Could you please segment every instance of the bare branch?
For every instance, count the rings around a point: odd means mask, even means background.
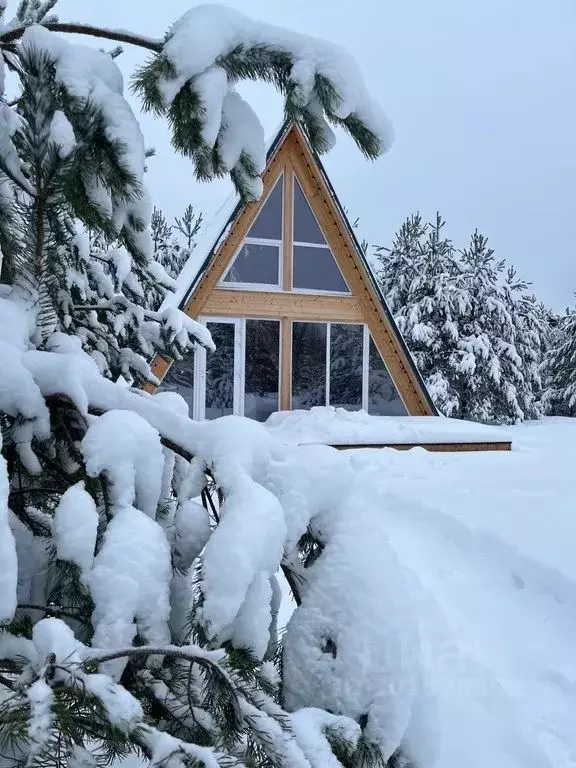
[[[132,45],[156,52],[161,52],[163,45],[163,40],[148,38],[131,33],[127,31],[102,28],[84,24],[74,23],[49,22],[43,25],[43,26],[51,31],[84,35]],[[27,27],[24,26],[9,30],[0,35],[0,45],[8,44],[21,38]]]

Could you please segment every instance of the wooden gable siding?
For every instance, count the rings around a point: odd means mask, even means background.
[[[264,191],[261,200],[244,206],[231,224],[228,235],[220,242],[208,266],[183,308],[193,319],[203,315],[214,316],[271,318],[281,319],[281,408],[288,411],[291,406],[291,372],[292,342],[291,321],[355,322],[367,324],[375,344],[383,359],[410,415],[430,415],[434,412],[420,379],[377,293],[352,237],[304,135],[295,123],[276,147],[263,176]],[[242,243],[280,174],[284,174],[284,248],[287,254],[292,250],[292,224],[294,181],[295,175],[319,223],[336,261],[351,291],[352,296],[316,295],[285,291],[248,291],[217,287]],[[164,378],[172,362],[158,355],[152,363],[153,373],[160,379]],[[292,261],[285,258],[283,262],[283,285],[290,286],[292,282]]]

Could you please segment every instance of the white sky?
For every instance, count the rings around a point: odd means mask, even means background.
[[[257,18],[341,43],[357,58],[371,92],[392,119],[398,137],[391,153],[374,163],[366,162],[347,136],[339,133],[337,147],[323,160],[339,196],[353,218],[360,217],[360,235],[370,242],[388,245],[404,217],[417,210],[430,219],[438,208],[447,221],[447,231],[458,247],[463,247],[475,226],[487,236],[497,255],[518,266],[522,276],[531,281],[538,296],[558,309],[572,302],[576,285],[576,148],[576,4],[571,0],[315,0],[228,0],[227,4]],[[171,152],[167,126],[147,116],[141,121],[147,142],[159,155],[151,161],[148,181],[155,203],[170,215],[179,214],[189,201],[211,217],[231,191],[230,183],[199,184],[194,181],[189,162]],[[61,20],[85,21],[161,37],[171,22],[193,5],[195,0],[59,0],[57,8]],[[245,91],[270,135],[282,119],[281,102],[270,88],[250,85]],[[127,77],[147,55],[142,51],[128,50],[118,61]]]

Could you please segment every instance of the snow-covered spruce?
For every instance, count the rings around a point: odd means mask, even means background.
[[[175,287],[164,266],[174,274],[193,245],[197,222],[191,209],[174,225],[182,239],[182,257],[156,250],[148,229],[153,208],[144,184],[146,150],[139,124],[125,96],[124,79],[112,55],[71,41],[51,28],[79,29],[78,25],[59,25],[51,12],[56,2],[47,2],[21,3],[14,18],[0,28],[0,47],[4,40],[18,69],[20,90],[14,110],[0,104],[0,231],[2,251],[0,280],[15,285],[39,311],[35,323],[42,343],[57,329],[75,335],[107,376],[122,375],[139,383],[155,380],[147,363],[156,350],[178,359],[190,344],[207,342],[194,322],[157,312],[167,291]],[[248,77],[275,83],[285,94],[288,115],[302,119],[317,150],[329,148],[327,121],[345,127],[366,155],[374,157],[389,147],[391,136],[387,120],[369,98],[355,63],[338,47],[252,20],[222,6],[201,5],[191,10],[173,25],[162,43],[119,32],[104,32],[107,37],[133,40],[154,51],[152,59],[138,73],[135,83],[146,107],[167,115],[173,132],[174,145],[193,160],[198,177],[208,179],[229,174],[246,200],[259,196],[264,159],[263,131],[255,114],[234,89],[238,80]]]
[[[35,456],[43,472],[36,477],[25,473],[10,486],[11,525],[16,541],[19,609],[0,634],[0,739],[4,755],[13,717],[26,724],[22,760],[55,766],[53,743],[72,755],[80,746],[67,739],[74,721],[92,723],[82,750],[119,754],[136,745],[152,760],[197,758],[203,766],[266,765],[309,768],[329,766],[405,764],[432,768],[439,754],[441,768],[465,763],[480,768],[489,760],[504,768],[544,767],[550,764],[537,734],[539,706],[528,707],[519,684],[527,672],[507,661],[497,630],[469,614],[469,595],[459,579],[459,567],[473,557],[469,576],[488,611],[497,589],[502,610],[532,634],[545,609],[553,622],[548,643],[567,621],[574,588],[554,573],[500,549],[486,535],[479,558],[471,532],[439,511],[399,495],[405,477],[399,458],[341,452],[319,445],[298,446],[276,439],[267,426],[232,416],[203,424],[186,418],[184,402],[172,393],[151,396],[106,380],[83,350],[41,352],[20,349],[23,401],[32,385],[30,421],[42,421],[41,401],[51,408],[56,447],[63,440],[58,425],[65,419],[77,439],[76,463],[63,463],[52,472],[50,445],[35,439],[22,453]],[[272,576],[283,566],[301,599],[284,635],[282,672],[274,668],[277,603]],[[76,493],[78,517],[85,531],[92,531],[93,509],[84,496],[90,492],[103,534],[95,539],[93,560],[87,554],[92,535],[80,535],[66,523]],[[194,499],[213,483],[222,491],[223,504],[215,498],[210,532]],[[519,583],[547,604],[528,614],[518,602]],[[55,509],[37,495],[40,483],[58,497],[64,484],[73,489]],[[543,674],[548,674],[541,649],[531,645],[520,653],[523,666],[536,654]],[[558,664],[572,658],[562,636],[554,645]],[[2,572],[15,585],[15,563],[1,561]],[[481,733],[480,762],[469,749]],[[44,564],[29,579],[32,556]],[[54,376],[59,383],[60,402],[52,400]],[[4,450],[14,460],[11,430]],[[491,647],[474,648],[486,632]],[[544,684],[532,669],[530,686]],[[425,459],[416,451],[412,459],[419,468]],[[561,739],[569,741],[570,728],[561,727]],[[418,483],[431,481],[417,469]],[[119,452],[127,465],[118,472]]]
[[[391,248],[378,248],[379,282],[438,409],[447,416],[491,423],[512,423],[541,416],[539,402],[542,391],[540,369],[549,331],[545,312],[527,292],[528,284],[517,279],[514,269],[505,270],[504,262],[496,260],[483,235],[474,232],[467,248],[458,252],[443,231],[445,223],[438,214],[434,224],[424,224],[420,216],[415,214],[404,223],[395,238]]]
[[[196,214],[192,205],[188,205],[185,210],[183,216],[175,219],[173,225],[168,223],[162,211],[154,209],[151,219],[151,233],[155,258],[164,268],[171,278],[176,279],[196,246],[195,240],[201,229],[203,221],[202,214]]]
[[[52,13],[55,0],[20,2],[15,17],[0,28],[0,46],[15,72],[13,106],[0,105],[0,322],[2,451],[0,467],[0,766],[15,762],[34,768],[107,764],[133,750],[170,768],[188,765],[304,768],[340,762],[365,746],[352,708],[334,716],[319,710],[314,699],[290,715],[282,708],[277,629],[279,590],[276,576],[281,564],[300,578],[298,547],[316,507],[325,503],[300,461],[258,427],[238,419],[209,426],[189,422],[185,402],[165,395],[153,398],[115,382],[119,374],[136,383],[155,382],[148,362],[156,351],[176,358],[195,344],[214,346],[205,328],[172,307],[160,308],[177,266],[158,252],[148,229],[153,208],[143,181],[147,154],[139,124],[127,100],[116,56],[79,44],[55,31],[88,31],[79,25],[60,25]],[[302,120],[317,151],[328,149],[333,139],[328,123],[346,128],[366,155],[374,158],[391,143],[387,121],[370,101],[354,63],[341,50],[316,40],[258,23],[222,7],[198,6],[177,22],[162,41],[145,40],[125,31],[104,34],[151,49],[155,55],[136,77],[145,105],[169,116],[175,145],[192,159],[199,178],[229,174],[245,200],[259,195],[265,152],[259,120],[234,87],[246,76],[275,83],[285,95],[288,115]],[[185,250],[192,250],[196,222],[190,209],[174,225]],[[396,746],[379,744],[377,728],[371,742],[373,766]],[[292,472],[302,475],[303,487],[292,482]],[[298,500],[310,490],[310,506]]]
[[[551,334],[550,347],[544,359],[542,366],[544,392],[543,399],[546,412],[552,415],[571,416],[576,416],[576,310],[567,310],[564,315],[554,319],[554,329]]]

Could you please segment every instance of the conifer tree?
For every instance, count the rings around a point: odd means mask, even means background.
[[[378,278],[384,295],[393,314],[409,304],[409,298],[412,281],[419,274],[417,265],[423,254],[424,248],[424,240],[428,227],[423,222],[420,214],[416,213],[408,218],[402,225],[393,242],[391,248],[380,246],[375,249],[376,254],[379,264]]]
[[[173,224],[169,225],[162,211],[155,208],[151,218],[151,232],[155,258],[164,268],[171,278],[176,279],[195,247],[195,240],[200,230],[203,221],[202,214],[196,214],[192,205],[188,205],[182,218],[176,218]]]
[[[556,319],[554,329],[551,333],[550,344],[542,365],[542,373],[544,381],[543,406],[546,413],[550,415],[565,416],[576,416],[576,311],[567,309],[565,314]]]
[[[144,183],[146,152],[137,120],[125,98],[116,56],[70,42],[63,33],[81,33],[147,48],[152,56],[137,75],[136,88],[146,107],[169,119],[175,148],[192,159],[197,176],[206,179],[229,175],[245,201],[259,197],[265,151],[258,119],[233,87],[239,79],[259,79],[275,84],[285,97],[287,117],[301,118],[316,151],[326,150],[332,141],[328,123],[346,128],[366,155],[374,157],[385,148],[385,125],[365,93],[349,59],[325,44],[255,23],[234,12],[202,6],[192,9],[160,41],[79,24],[60,23],[52,13],[56,0],[21,0],[14,18],[0,28],[0,53],[19,85],[13,107],[0,101],[0,352],[3,362],[0,407],[0,768],[95,768],[135,751],[153,764],[169,767],[315,768],[319,764],[382,767],[388,754],[402,752],[400,744],[378,743],[377,710],[357,714],[353,701],[320,709],[314,696],[285,710],[276,632],[279,592],[274,575],[282,564],[294,586],[306,570],[300,542],[316,511],[314,494],[297,489],[299,524],[290,519],[290,486],[307,476],[304,463],[292,478],[279,474],[271,491],[258,474],[266,441],[256,444],[250,423],[225,432],[188,421],[185,403],[171,392],[153,397],[115,382],[120,373],[139,384],[156,382],[147,362],[156,350],[174,358],[193,345],[214,345],[206,329],[174,309],[154,309],[173,283],[157,260],[149,230],[151,207]],[[209,29],[215,42],[211,60],[195,59]],[[191,248],[194,221],[186,215],[182,221]],[[230,24],[237,31],[230,49]]]
[[[471,237],[469,247],[461,251],[461,283],[467,294],[469,306],[465,322],[462,327],[458,351],[452,355],[452,365],[456,373],[455,386],[459,394],[460,406],[459,413],[462,418],[491,423],[514,423],[523,419],[525,414],[521,406],[520,390],[525,385],[521,359],[516,348],[516,331],[502,286],[502,274],[505,268],[504,261],[496,261],[493,249],[488,247],[487,238],[476,230]]]
[[[424,225],[417,213],[404,222],[390,249],[377,248],[380,270],[378,275],[384,294],[438,408],[444,415],[494,423],[509,423],[528,418],[538,418],[542,412],[539,404],[542,386],[540,371],[542,358],[547,344],[548,325],[543,310],[528,293],[528,284],[517,278],[514,269],[505,270],[505,261],[497,261],[484,236],[476,231],[472,236],[468,248],[458,252],[443,234],[444,222],[438,214],[435,224]]]
[[[461,320],[468,309],[468,295],[459,282],[460,270],[454,246],[444,235],[445,222],[438,213],[434,224],[423,225],[420,215],[416,214],[405,221],[390,250],[378,249],[381,268],[380,279],[385,295],[395,311],[395,318],[437,407],[447,416],[457,415],[459,410],[459,397],[454,385],[455,373],[453,369],[454,354],[459,348]]]
[[[515,330],[515,347],[522,362],[522,371],[523,379],[518,386],[518,397],[525,419],[537,419],[542,415],[541,400],[543,392],[543,385],[541,371],[544,356],[547,349],[550,329],[546,311],[542,304],[538,303],[536,297],[528,293],[529,284],[517,278],[515,268],[509,267],[504,285],[504,293]]]

